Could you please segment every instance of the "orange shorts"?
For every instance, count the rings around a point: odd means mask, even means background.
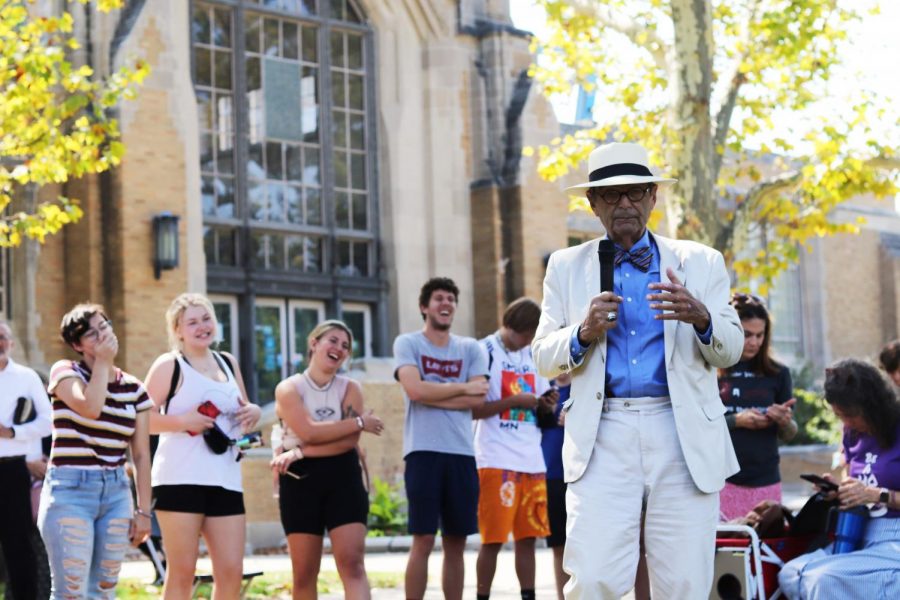
[[[511,531],[515,540],[548,536],[550,531],[547,510],[547,493],[545,473],[531,474],[492,468],[478,469],[480,486],[478,510],[479,529],[483,544],[505,543]]]

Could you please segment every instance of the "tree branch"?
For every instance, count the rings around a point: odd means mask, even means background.
[[[795,170],[782,173],[759,183],[750,189],[747,194],[743,205],[750,207],[756,207],[760,202],[773,195],[795,186],[800,180],[802,174],[800,170]]]
[[[713,178],[717,181],[725,153],[724,149],[730,127],[730,123],[741,87],[746,80],[745,76],[739,72],[739,68],[736,67],[730,86],[724,101],[715,118],[715,130],[713,142],[714,153],[713,160]]]
[[[729,226],[722,230],[716,240],[716,248],[726,248],[732,245],[732,238],[735,232],[745,230],[744,222],[749,215],[753,214],[761,202],[772,196],[786,191],[796,186],[800,181],[802,174],[800,170],[786,172],[761,182],[754,186],[747,192],[744,201],[737,206],[732,221]]]
[[[714,177],[717,181],[724,156],[724,152],[718,152],[719,148],[724,148],[730,127],[730,123],[736,104],[740,89],[747,79],[740,69],[741,65],[750,52],[752,37],[750,31],[750,25],[755,19],[761,0],[757,0],[752,6],[742,29],[742,34],[738,43],[746,50],[734,60],[728,91],[715,119],[716,127],[713,141],[715,150],[713,170]]]
[[[616,31],[628,37],[631,42],[650,53],[657,67],[662,70],[668,71],[669,61],[667,54],[667,44],[656,32],[642,26],[634,20],[615,14],[609,7],[598,5],[596,1],[576,0],[571,3],[575,11],[580,14],[594,17],[599,24]],[[646,40],[643,44],[639,40],[639,36],[645,36]]]
[[[900,157],[879,156],[868,160],[864,163],[868,166],[876,169],[893,170],[900,170]]]

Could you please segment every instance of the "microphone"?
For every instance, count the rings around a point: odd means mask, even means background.
[[[615,250],[614,243],[609,239],[604,239],[599,242],[598,253],[600,265],[601,287],[601,292],[614,292],[614,268]],[[613,322],[617,320],[617,313],[614,309],[607,314],[607,322]]]

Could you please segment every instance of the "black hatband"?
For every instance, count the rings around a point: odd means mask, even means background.
[[[646,166],[632,163],[619,163],[602,167],[591,172],[589,176],[589,181],[593,182],[622,175],[643,176],[653,177],[651,172]]]

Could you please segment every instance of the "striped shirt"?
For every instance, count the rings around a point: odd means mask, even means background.
[[[136,414],[150,409],[153,404],[139,379],[116,368],[114,381],[108,383],[106,398],[99,418],[91,419],[78,414],[56,395],[59,383],[68,378],[78,378],[87,386],[91,376],[91,370],[82,361],[60,360],[51,368],[49,389],[53,407],[53,431],[50,465],[60,467],[76,467],[88,469],[116,468],[125,464],[125,453],[135,429]]]

